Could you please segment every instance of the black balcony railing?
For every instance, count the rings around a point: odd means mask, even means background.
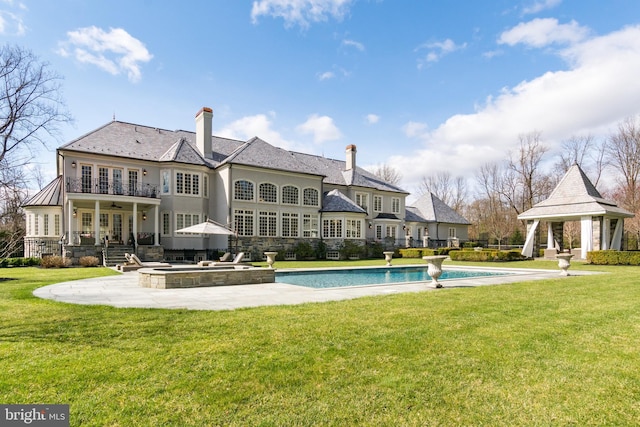
[[[102,194],[131,196],[155,198],[159,198],[158,185],[138,182],[124,182],[109,180],[78,178],[72,178],[68,177],[66,183],[66,191],[69,193],[79,193]]]

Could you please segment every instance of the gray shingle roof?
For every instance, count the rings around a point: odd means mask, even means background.
[[[321,212],[345,212],[366,214],[366,211],[359,206],[337,189],[335,189],[326,193],[323,199],[322,208]]]
[[[414,207],[407,207],[406,210],[410,210],[417,209],[418,213],[428,222],[433,222],[457,224],[469,225],[471,223],[455,211],[432,193],[427,193],[420,197],[416,202]]]
[[[417,207],[410,206],[406,206],[405,209],[405,221],[410,222],[428,222],[421,214]]]
[[[605,215],[617,217],[634,217],[631,212],[617,206],[615,202],[604,199],[579,166],[575,163],[566,173],[548,198],[518,216],[519,219],[554,218],[573,218],[585,215]]]
[[[222,164],[239,164],[323,176],[325,183],[348,186],[357,186],[385,191],[408,194],[402,189],[386,182],[360,167],[346,172],[346,162],[315,155],[289,151],[272,145],[256,137],[246,142],[214,136],[212,138],[212,153],[203,158],[194,143],[196,136],[195,132],[180,130],[173,131],[117,121],[113,121],[60,147],[61,150],[66,150],[143,160],[163,162],[175,162],[198,165],[205,165],[214,168]]]
[[[63,201],[62,198],[62,182],[63,178],[62,176],[58,176],[46,186],[36,194],[25,202],[22,206],[62,206]]]

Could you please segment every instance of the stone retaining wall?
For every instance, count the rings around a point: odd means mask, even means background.
[[[184,288],[222,286],[248,284],[271,283],[275,282],[275,270],[263,268],[240,267],[232,268],[232,267],[220,269],[215,267],[204,267],[200,269],[194,268],[169,268],[145,268],[138,270],[139,280],[139,286],[143,287],[161,289]]]

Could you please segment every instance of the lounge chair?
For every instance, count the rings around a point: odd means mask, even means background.
[[[230,252],[226,252],[223,256],[219,258],[219,262],[227,262],[231,258],[231,254]]]
[[[167,267],[171,267],[171,264],[162,262],[142,262],[135,254],[131,254],[125,253],[125,259],[128,261],[123,265],[118,265],[117,269],[124,272],[127,271],[132,271],[141,268]]]
[[[234,265],[241,264],[241,262],[244,257],[244,252],[241,252],[236,255],[232,261],[218,262],[212,264],[213,266],[217,266]]]

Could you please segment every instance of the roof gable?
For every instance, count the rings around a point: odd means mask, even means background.
[[[432,193],[427,193],[420,197],[415,203],[415,207],[424,219],[425,219],[429,222],[433,222],[470,225],[470,222],[446,204]]]

